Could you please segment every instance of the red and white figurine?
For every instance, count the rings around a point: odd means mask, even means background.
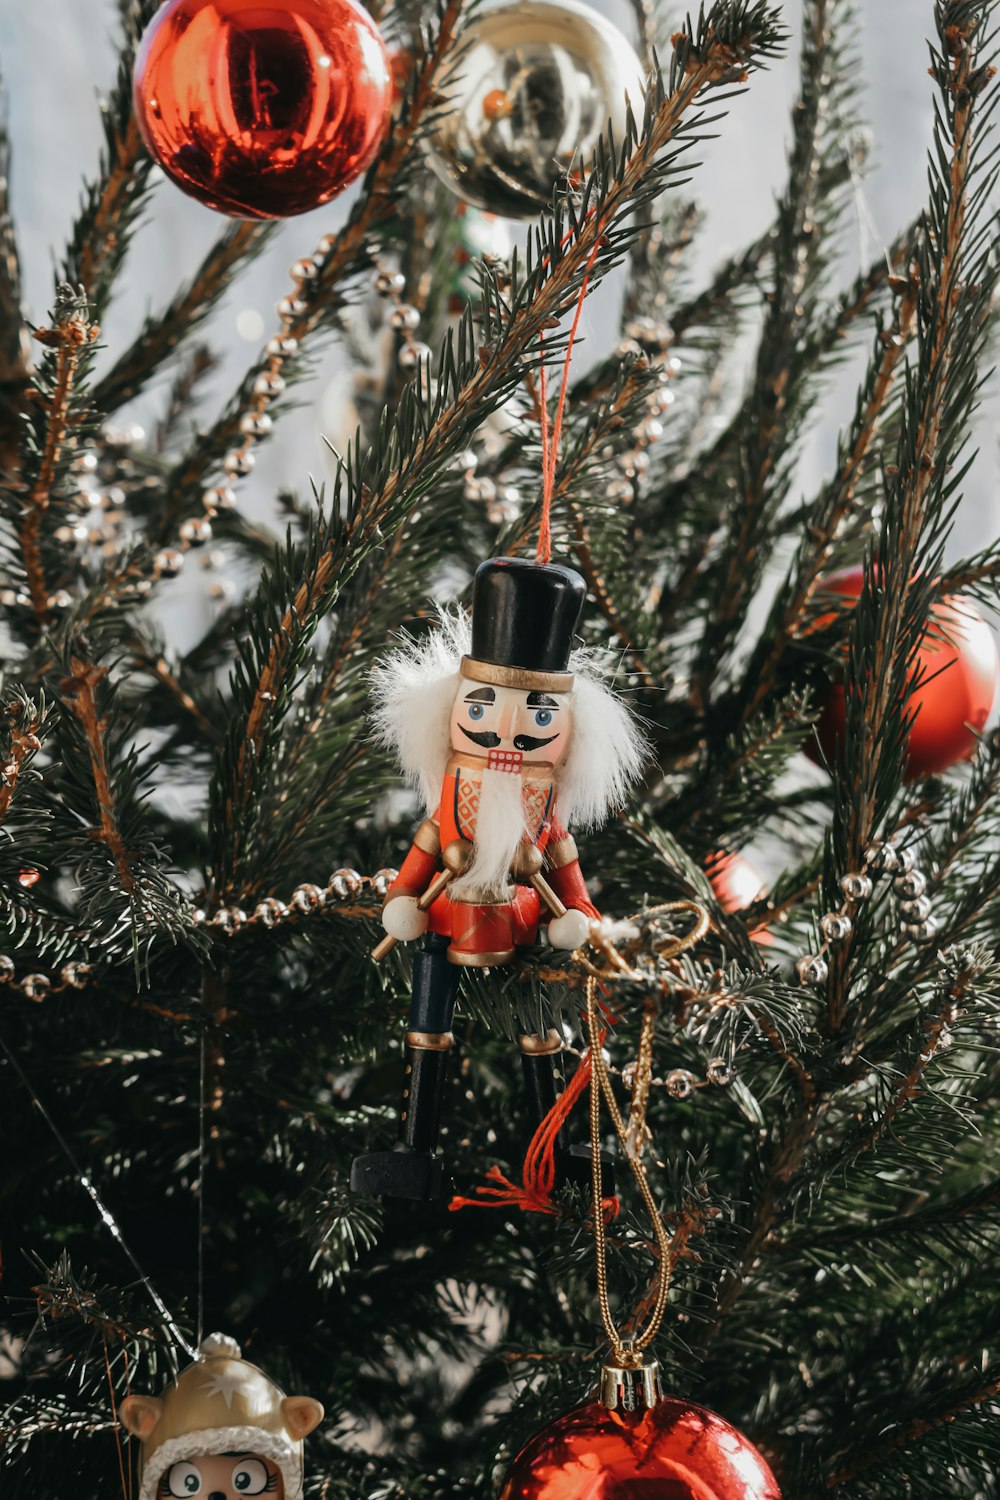
[[[381,742],[395,752],[405,775],[422,793],[427,814],[384,904],[383,924],[389,937],[375,951],[379,958],[396,942],[418,941],[407,1047],[408,1076],[401,1140],[395,1150],[367,1154],[354,1162],[351,1183],[357,1192],[417,1199],[438,1197],[446,1188],[443,1166],[436,1152],[456,996],[463,968],[502,966],[543,937],[554,947],[572,951],[585,943],[598,913],[590,899],[570,826],[593,827],[621,802],[644,762],[644,741],[624,704],[602,683],[586,652],[571,650],[587,590],[583,578],[569,567],[500,557],[482,564],[476,574],[470,634],[464,617],[391,655],[375,674],[375,723]],[[519,1041],[532,1108],[540,1120],[555,1101],[555,1076],[563,1041],[554,1029],[545,1036],[525,1030]],[[589,1154],[579,1159],[581,1174],[589,1174]],[[564,1152],[563,1171],[574,1165]]]

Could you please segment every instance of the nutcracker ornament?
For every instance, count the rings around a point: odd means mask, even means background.
[[[416,942],[401,1139],[395,1149],[368,1154],[355,1160],[350,1183],[358,1193],[414,1199],[438,1198],[446,1187],[444,1166],[436,1152],[456,997],[463,969],[503,966],[545,935],[552,946],[571,951],[585,943],[599,914],[590,900],[569,826],[595,826],[621,801],[646,757],[642,736],[622,702],[602,684],[586,653],[571,651],[586,592],[581,575],[562,565],[499,557],[482,564],[475,577],[471,630],[461,618],[393,654],[376,673],[374,718],[379,741],[393,749],[407,778],[421,791],[427,813],[386,899],[382,918],[387,936],[374,952],[379,960],[398,942]],[[555,1102],[561,1039],[554,1029],[543,1035],[525,1029],[518,1040],[532,1109],[539,1123]],[[562,1176],[589,1176],[590,1163],[565,1149],[557,1159]]]
[[[267,1495],[273,1500],[300,1500],[303,1491],[303,1440],[323,1421],[323,1405],[309,1396],[286,1396],[264,1372],[242,1358],[238,1343],[218,1333],[202,1341],[198,1357],[160,1397],[129,1395],[120,1406],[120,1422],[140,1443],[139,1500],[165,1500],[169,1497],[199,1496],[204,1500],[236,1500],[245,1495]]]

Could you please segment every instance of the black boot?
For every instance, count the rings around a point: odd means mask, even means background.
[[[450,1175],[436,1154],[450,1051],[453,1044],[451,1029],[460,971],[447,962],[448,939],[431,934],[415,956],[410,1029],[406,1047],[406,1076],[401,1113],[400,1141],[393,1150],[373,1152],[354,1159],[349,1186],[359,1195],[420,1200],[435,1200],[451,1190]]]
[[[440,1198],[450,1185],[445,1179],[444,1163],[435,1153],[440,1127],[444,1091],[447,1079],[448,1061],[453,1039],[451,1034],[410,1033],[406,1040],[406,1078],[401,1116],[401,1138],[395,1149],[372,1153],[356,1158],[352,1166],[350,1185],[352,1191],[367,1196],[430,1200]]]
[[[562,1072],[563,1045],[558,1032],[552,1029],[546,1035],[522,1033],[519,1040],[529,1110],[536,1130],[555,1105],[559,1096],[556,1079]],[[590,1142],[571,1143],[568,1126],[564,1126],[556,1139],[555,1158],[557,1186],[568,1182],[586,1188],[592,1181]],[[614,1158],[602,1149],[601,1154],[605,1194],[614,1195]]]

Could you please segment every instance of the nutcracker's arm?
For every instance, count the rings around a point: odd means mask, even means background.
[[[405,858],[396,878],[387,891],[385,905],[397,897],[421,897],[440,868],[441,841],[438,822],[434,819],[426,817],[417,830],[409,852]]]
[[[576,841],[554,820],[551,838],[546,848],[546,880],[552,891],[566,909],[564,913],[553,917],[548,923],[548,939],[553,946],[565,950],[573,950],[583,945],[589,935],[592,922],[600,921],[600,914],[591,901],[580,865]]]

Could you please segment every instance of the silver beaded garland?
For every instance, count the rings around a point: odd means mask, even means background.
[[[850,872],[841,877],[840,884],[841,889],[846,899],[852,902],[859,902],[869,899],[873,893],[873,882],[868,875],[858,872]]]
[[[336,898],[341,900],[358,897],[363,889],[363,879],[359,872],[349,867],[343,867],[334,871],[328,882],[328,889]]]
[[[827,913],[820,919],[820,928],[824,938],[831,942],[841,942],[850,936],[853,930],[853,924],[850,917],[843,913]]]
[[[288,907],[279,899],[272,897],[268,897],[259,902],[254,910],[253,920],[270,929],[288,916]]]
[[[181,539],[191,547],[198,547],[206,544],[212,539],[212,529],[209,521],[205,518],[190,518],[181,525],[180,532]]]
[[[85,988],[93,972],[90,964],[83,962],[72,962],[65,965],[60,972],[63,983],[68,987],[77,990]]]
[[[706,1075],[710,1083],[717,1086],[725,1086],[731,1083],[733,1078],[733,1070],[729,1062],[724,1057],[715,1057],[708,1060]]]
[[[324,892],[319,886],[309,883],[303,883],[296,888],[292,895],[290,903],[291,907],[297,911],[303,913],[311,912],[320,906],[324,899]]]
[[[391,868],[383,868],[376,872],[371,881],[373,892],[379,900],[384,900],[390,887],[398,876],[398,871]]]
[[[829,974],[829,968],[825,959],[817,955],[808,955],[798,960],[796,969],[799,980],[803,985],[817,986],[826,982]]]
[[[397,331],[413,331],[420,325],[421,317],[419,310],[411,304],[399,303],[389,312],[387,321],[390,327]]]
[[[897,896],[905,900],[911,900],[921,896],[926,892],[927,880],[921,871],[912,868],[897,876],[894,882],[894,890]]]
[[[666,1075],[664,1082],[667,1090],[671,1097],[677,1099],[685,1099],[690,1096],[697,1080],[691,1072],[685,1069],[675,1069]]]
[[[401,367],[409,369],[430,361],[432,354],[430,347],[425,343],[418,341],[414,341],[404,345],[399,354],[399,363]]]
[[[51,988],[51,980],[45,974],[35,973],[25,977],[20,986],[23,993],[30,1000],[37,1002],[42,1001]]]

